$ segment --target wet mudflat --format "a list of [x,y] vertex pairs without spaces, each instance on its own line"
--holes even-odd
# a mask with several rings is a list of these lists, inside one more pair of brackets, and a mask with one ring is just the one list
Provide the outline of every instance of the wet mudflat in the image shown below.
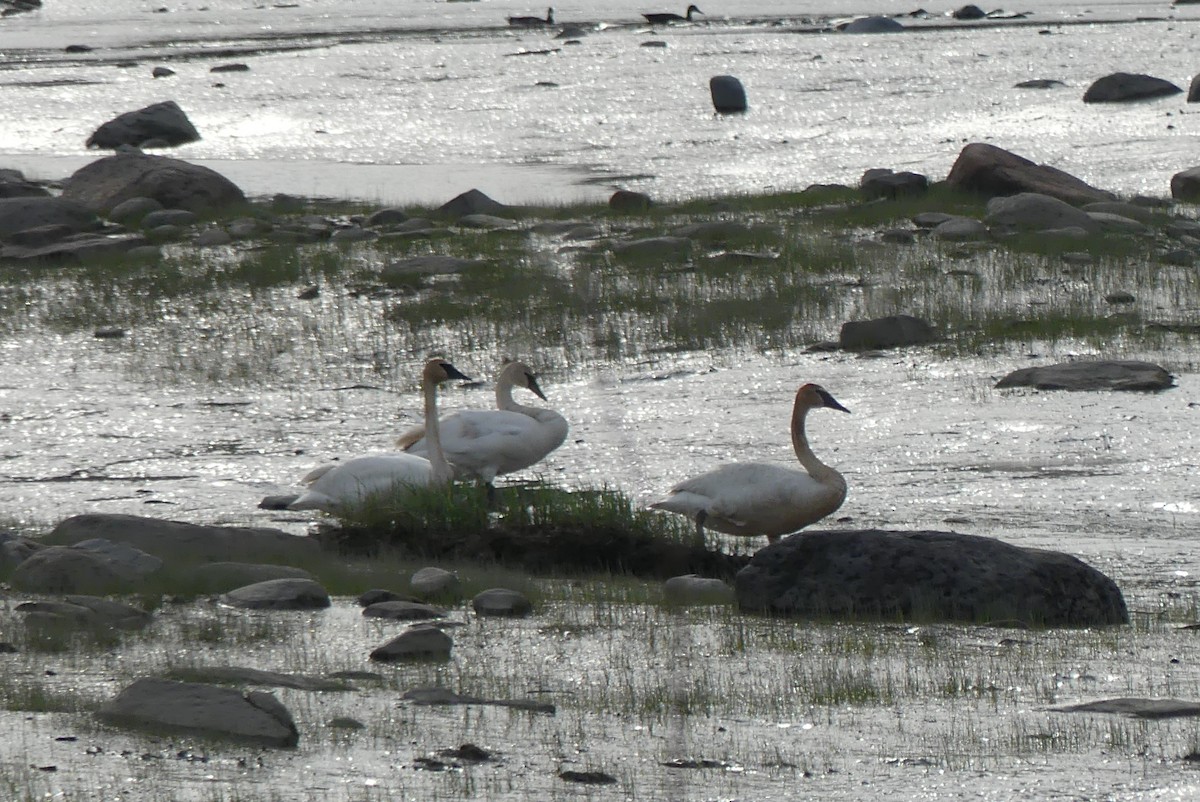
[[[390,291],[365,280],[387,256],[367,247],[313,246],[239,274],[252,253],[175,254],[163,265],[114,277],[93,269],[8,277],[5,351],[2,507],[13,528],[34,533],[73,513],[102,511],[309,531],[318,516],[257,509],[260,497],[289,489],[315,463],[386,447],[420,415],[415,373],[428,352],[448,355],[467,374],[489,377],[503,355],[516,353],[542,371],[542,387],[573,426],[566,444],[529,475],[566,488],[611,487],[647,502],[680,478],[732,459],[790,460],[786,420],[797,384],[817,380],[853,412],[811,416],[812,447],[847,476],[851,494],[830,527],[947,528],[1075,554],[1118,580],[1134,617],[1128,628],[1042,631],[996,627],[779,621],[740,615],[731,607],[676,608],[662,603],[657,585],[617,577],[557,579],[458,565],[470,586],[515,585],[535,598],[535,616],[515,621],[476,618],[467,604],[452,607],[454,653],[449,663],[376,666],[366,656],[403,626],[363,618],[349,596],[320,613],[233,611],[208,602],[160,603],[147,631],[97,637],[39,637],[5,614],[15,645],[3,691],[12,748],[3,778],[16,798],[96,798],[224,800],[511,799],[611,796],[628,799],[934,798],[950,793],[985,798],[1188,798],[1200,733],[1193,718],[1145,720],[1051,709],[1100,697],[1199,697],[1195,622],[1195,341],[1150,324],[1177,322],[1195,311],[1195,273],[1121,258],[1065,270],[1061,258],[937,248],[882,249],[856,233],[834,257],[810,252],[803,265],[617,262],[604,268],[550,236],[479,235],[470,245],[509,268]],[[342,693],[275,689],[301,728],[297,750],[261,750],[188,738],[135,735],[96,724],[90,712],[135,677],[222,664],[324,676],[339,671],[375,671]],[[1178,387],[1158,394],[997,391],[994,383],[1013,368],[1093,355],[1156,360],[1176,373]],[[946,321],[947,339],[932,346],[867,354],[807,350],[846,321],[900,307]],[[554,715],[495,706],[427,707],[402,698],[405,691],[430,685],[489,699],[552,702]],[[1050,327],[992,340],[962,335],[993,320],[1050,321],[1069,314],[1103,333],[1068,335]],[[487,384],[449,389],[443,408],[490,406]],[[1137,289],[1112,335],[1108,294],[1123,286]],[[476,762],[449,751],[470,743],[491,756]],[[123,328],[125,337],[95,337],[103,325]],[[337,717],[356,719],[361,730],[328,726]],[[559,775],[574,771],[604,784],[582,784]],[[395,565],[397,589],[416,565]]]

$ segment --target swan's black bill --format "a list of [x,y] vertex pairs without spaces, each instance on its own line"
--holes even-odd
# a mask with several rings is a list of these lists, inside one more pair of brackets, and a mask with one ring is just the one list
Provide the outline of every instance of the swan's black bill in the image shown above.
[[822,389],[818,389],[817,391],[824,403],[825,407],[845,412],[849,414],[851,412],[842,405],[829,393]]
[[449,379],[457,379],[467,381],[471,381],[471,378],[462,373],[450,363],[443,360],[440,364]]

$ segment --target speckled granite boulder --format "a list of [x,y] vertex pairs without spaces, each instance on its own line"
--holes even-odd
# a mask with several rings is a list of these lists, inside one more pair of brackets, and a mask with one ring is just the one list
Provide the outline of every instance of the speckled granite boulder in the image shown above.
[[737,601],[742,610],[791,615],[865,619],[940,621],[1015,621],[1044,626],[1090,626],[1128,623],[1128,613],[1121,591],[1111,579],[1073,556],[1057,552],[1018,547],[991,538],[950,532],[865,530],[859,531],[814,531],[793,535],[760,550],[736,576]]

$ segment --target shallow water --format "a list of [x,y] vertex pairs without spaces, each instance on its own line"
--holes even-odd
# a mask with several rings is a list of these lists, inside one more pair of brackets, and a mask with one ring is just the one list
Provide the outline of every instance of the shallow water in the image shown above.
[[[1111,695],[1200,697],[1194,635],[1144,625],[1161,611],[1196,608],[1198,356],[1194,342],[1111,342],[1103,354],[1160,361],[1177,373],[1179,387],[1159,394],[997,392],[995,381],[1014,368],[1098,353],[1094,344],[1036,342],[953,359],[933,347],[866,357],[764,347],[760,336],[704,352],[655,342],[656,321],[632,315],[610,327],[621,357],[606,358],[601,326],[554,344],[523,343],[553,404],[571,420],[572,436],[535,474],[565,486],[611,485],[646,503],[683,477],[735,458],[790,462],[787,419],[796,385],[817,380],[853,412],[811,415],[813,449],[847,476],[851,494],[831,527],[948,528],[1076,554],[1117,579],[1141,624],[1112,633],[1019,633],[1017,648],[998,646],[1005,633],[969,628],[833,627],[584,599],[548,604],[529,622],[479,622],[463,610],[450,665],[389,670],[385,687],[338,695],[279,691],[304,731],[296,753],[217,747],[195,761],[177,743],[93,729],[86,717],[9,711],[1,776],[32,798],[103,790],[114,798],[336,800],[411,798],[842,799],[1190,799],[1200,790],[1181,756],[1200,743],[1194,721],[1141,723],[1053,714],[1045,706]],[[736,3],[714,10],[710,24],[653,32],[636,22],[642,4],[607,4],[608,28],[550,55],[511,56],[558,43],[502,27],[505,14],[541,11],[508,1],[468,3],[340,3],[267,8],[238,3],[181,4],[160,15],[130,4],[52,3],[39,14],[0,19],[0,166],[28,166],[37,177],[60,177],[92,157],[81,144],[95,126],[119,112],[177,97],[206,138],[172,153],[219,167],[248,190],[434,204],[473,186],[507,202],[604,197],[616,184],[677,198],[854,181],[865,167],[886,166],[944,174],[964,141],[988,140],[1121,191],[1164,194],[1168,175],[1193,164],[1194,126],[1178,98],[1119,109],[1085,108],[1078,99],[1091,79],[1120,68],[1188,82],[1195,11],[1142,4],[1070,4],[1033,14],[1034,25],[944,29],[868,38],[808,32],[828,6]],[[463,372],[488,379],[505,344],[475,337],[487,328],[410,330],[388,317],[390,302],[327,288],[317,303],[295,301],[295,287],[160,301],[152,321],[116,280],[103,298],[130,336],[96,340],[85,294],[64,279],[62,292],[36,293],[0,342],[0,512],[21,530],[37,532],[76,512],[119,512],[306,532],[316,516],[258,510],[263,495],[292,491],[299,476],[328,459],[379,449],[420,416],[413,375],[427,352],[446,352]],[[109,650],[19,656],[14,672],[88,699],[108,697],[132,675],[174,665],[231,663],[314,673],[367,666],[364,655],[396,628],[364,621],[347,599],[325,613],[248,616],[194,607],[162,610],[149,639]],[[400,690],[434,682],[505,699],[532,694],[560,705],[554,719],[497,708],[423,709],[400,703]],[[413,759],[468,740],[501,753],[501,764],[439,773],[416,771]],[[736,119],[711,116],[705,82],[714,73],[738,74],[747,86],[753,111]],[[896,702],[805,698],[838,672],[867,686],[905,688]],[[1172,317],[1192,315],[1197,305],[1186,285],[1135,288]],[[553,779],[560,768],[614,772],[619,791],[593,791]],[[867,307],[853,298],[798,327],[820,338]],[[491,405],[488,386],[446,390],[443,409]],[[190,618],[222,617],[223,643],[199,645]],[[364,719],[368,730],[344,737],[321,726],[340,713]],[[1068,89],[1025,93],[1010,86],[1029,77],[1060,77]],[[663,769],[659,762],[681,758],[722,760],[714,770]],[[237,60],[252,65],[248,73],[212,77],[210,65]],[[555,5],[560,20],[595,18],[594,7]],[[989,304],[1041,303],[1045,293],[1023,290]],[[910,10],[882,3],[840,6],[835,13]],[[148,78],[159,62],[179,71],[169,83]],[[82,57],[59,52],[76,41],[100,48]]]
[[[557,20],[603,24],[571,45],[546,33],[509,30],[504,16],[531,12],[515,0],[475,3],[363,2],[259,6],[227,0],[202,4],[182,3],[157,14],[137,3],[50,5],[39,13],[8,17],[1,22],[0,164],[23,168],[38,178],[62,178],[90,158],[83,143],[96,126],[122,112],[170,98],[180,102],[204,138],[170,153],[228,170],[249,193],[351,196],[387,203],[439,203],[474,186],[510,203],[604,198],[615,186],[644,190],[661,199],[796,189],[822,182],[855,183],[867,167],[909,168],[942,178],[966,141],[989,141],[1121,193],[1167,194],[1170,175],[1192,166],[1196,126],[1181,97],[1116,107],[1083,105],[1082,92],[1094,79],[1113,71],[1146,72],[1186,86],[1194,68],[1189,55],[1200,9],[1142,3],[1069,3],[1014,21],[967,25],[946,19],[906,20],[915,30],[896,35],[850,35],[819,31],[833,19],[860,13],[904,13],[913,9],[893,2],[838,6],[737,1],[715,8],[704,23],[655,29],[638,22],[645,4],[622,0],[599,10],[581,3],[556,6]],[[706,82],[716,74],[735,74],[747,88],[751,110],[742,116],[715,116]],[[1056,78],[1067,86],[1051,90],[1020,90],[1013,85],[1029,78]],[[209,74],[210,67],[235,60],[251,66],[247,73]],[[169,65],[177,75],[155,81],[149,73],[156,65]],[[91,44],[90,54],[64,54],[68,44]]]

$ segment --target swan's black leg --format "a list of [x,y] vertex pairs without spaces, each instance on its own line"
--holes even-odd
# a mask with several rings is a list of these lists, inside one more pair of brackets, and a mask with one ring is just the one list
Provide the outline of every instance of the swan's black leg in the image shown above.
[[704,510],[700,510],[696,516],[696,542],[698,546],[704,548],[706,544],[705,542],[704,523],[707,517],[707,512]]

